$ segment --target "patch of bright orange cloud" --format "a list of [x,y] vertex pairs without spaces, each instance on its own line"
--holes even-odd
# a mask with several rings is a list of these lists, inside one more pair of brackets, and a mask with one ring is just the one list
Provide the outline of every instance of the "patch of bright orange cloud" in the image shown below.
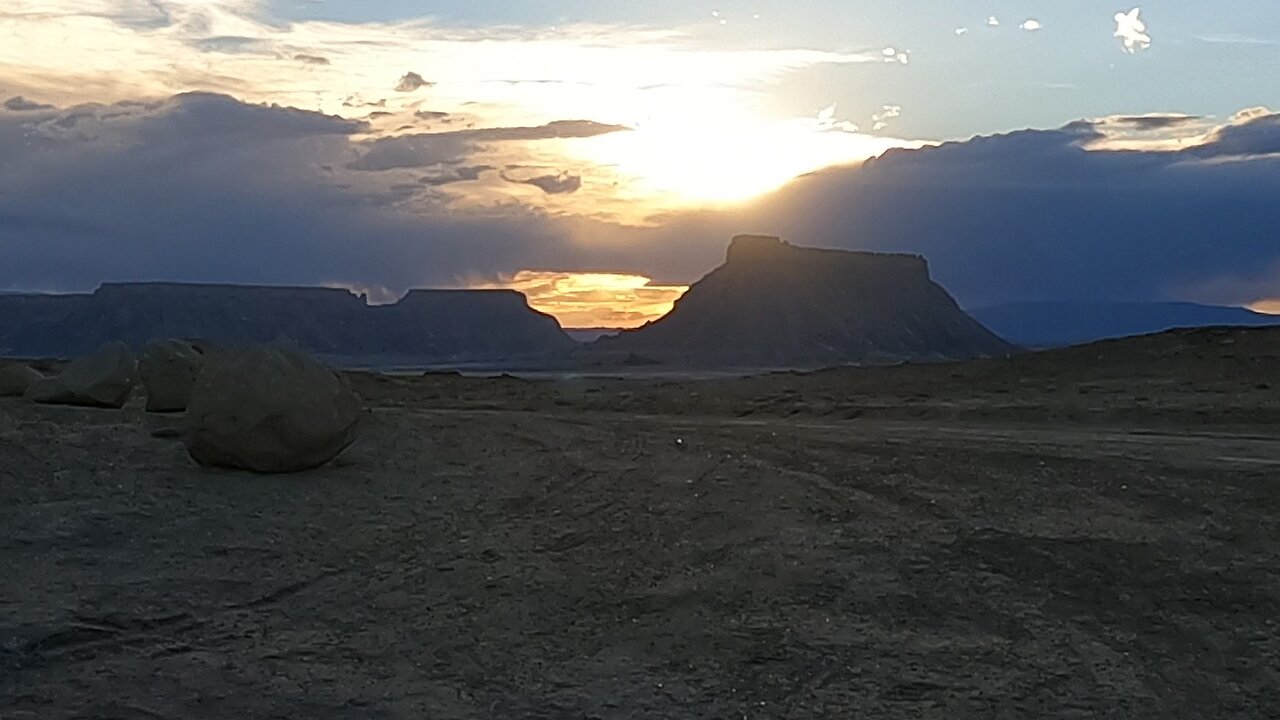
[[594,273],[522,270],[504,281],[478,284],[471,287],[486,289],[503,288],[516,290],[524,294],[533,308],[553,316],[566,328],[635,328],[665,315],[671,311],[675,302],[688,290],[687,286],[652,285],[652,279],[641,275],[617,273]]
[[1280,315],[1280,298],[1267,298],[1255,302],[1247,306],[1253,311],[1266,314],[1275,315]]

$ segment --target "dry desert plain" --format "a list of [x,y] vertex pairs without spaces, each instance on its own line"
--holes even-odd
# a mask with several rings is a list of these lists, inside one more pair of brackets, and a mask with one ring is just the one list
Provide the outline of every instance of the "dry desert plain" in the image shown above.
[[703,380],[350,376],[372,411],[360,441],[334,465],[303,475],[265,477],[198,469],[177,440],[151,434],[180,420],[145,416],[137,399],[123,412],[47,407],[0,399],[0,718],[23,718],[566,718],[1267,718],[1280,716],[1280,331],[1193,330],[1008,359]]

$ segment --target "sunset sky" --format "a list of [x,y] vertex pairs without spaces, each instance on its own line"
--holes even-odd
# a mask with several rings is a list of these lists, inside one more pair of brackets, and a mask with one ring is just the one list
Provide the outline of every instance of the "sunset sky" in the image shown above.
[[968,307],[1027,299],[1179,300],[1280,307],[1280,117],[1266,109],[1280,104],[1280,7],[1272,0],[1153,0],[1137,6],[1092,0],[844,0],[723,2],[589,0],[5,0],[0,18],[0,289],[87,291],[103,281],[155,279],[343,286],[387,302],[411,287],[516,287],[569,326],[633,326],[661,315],[687,285],[719,263],[729,236],[743,231],[781,234],[797,244],[923,253],[937,278]]

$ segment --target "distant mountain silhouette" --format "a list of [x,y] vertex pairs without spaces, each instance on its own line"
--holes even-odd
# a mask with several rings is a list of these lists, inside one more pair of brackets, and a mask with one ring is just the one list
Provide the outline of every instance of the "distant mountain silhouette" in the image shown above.
[[1280,325],[1280,317],[1253,312],[1244,308],[1178,303],[1028,302],[989,307],[970,311],[971,315],[1011,342],[1029,348],[1059,347],[1086,343],[1098,340],[1155,333],[1176,328],[1219,326],[1263,326]]
[[580,343],[591,343],[603,337],[616,335],[623,331],[621,328],[592,327],[594,328],[567,328],[563,331],[570,337]]
[[72,357],[85,354],[108,342],[121,340],[137,349],[154,340],[168,338],[199,338],[219,345],[283,342],[317,354],[354,360],[368,358],[370,362],[474,362],[529,357],[577,347],[553,318],[530,309],[523,294],[507,290],[413,290],[395,305],[372,306],[344,289],[161,283],[105,284],[92,295],[0,295],[0,355]]
[[746,235],[733,238],[724,264],[693,285],[668,315],[643,327],[594,343],[599,350],[698,366],[796,367],[838,364],[953,359],[1009,353],[1013,348],[966,314],[943,288],[931,280],[926,260],[918,256],[845,251],[795,247],[775,237]]

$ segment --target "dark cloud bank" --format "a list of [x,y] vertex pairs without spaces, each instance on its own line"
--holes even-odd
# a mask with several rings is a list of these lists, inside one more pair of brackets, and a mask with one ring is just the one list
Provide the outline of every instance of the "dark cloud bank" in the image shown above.
[[920,252],[931,260],[935,276],[970,306],[1017,300],[1078,299],[1130,300],[1193,299],[1227,303],[1248,301],[1280,291],[1280,115],[1266,115],[1220,130],[1208,144],[1180,151],[1087,151],[1081,146],[1102,136],[1091,124],[1075,123],[1061,130],[1019,132],[915,151],[893,151],[857,170],[832,170],[804,178],[770,200],[756,215],[760,223],[818,244]]
[[[730,234],[772,231],[800,244],[922,253],[930,259],[935,276],[969,306],[1036,299],[1182,299],[1242,303],[1280,291],[1280,116],[1259,113],[1222,128],[1207,145],[1171,152],[1088,152],[1082,145],[1099,138],[1103,125],[1077,122],[1059,130],[1026,131],[911,151],[895,151],[860,168],[834,169],[807,176],[744,211],[671,215],[648,229],[621,228],[594,221],[565,219],[514,205],[483,212],[457,210],[436,188],[449,182],[474,179],[490,167],[465,163],[478,143],[598,134],[622,129],[576,120],[535,128],[498,128],[365,143],[354,139],[363,124],[298,110],[247,105],[223,96],[196,94],[160,103],[0,110],[0,288],[81,290],[108,280],[156,279],[286,283],[340,283],[397,290],[536,268],[643,271],[663,281],[690,281],[718,263]],[[408,181],[386,182],[386,174],[414,172]],[[1125,121],[1152,128],[1171,121]],[[414,185],[427,196],[405,202]],[[420,180],[424,167],[440,172]],[[548,193],[569,187],[549,182]]]

